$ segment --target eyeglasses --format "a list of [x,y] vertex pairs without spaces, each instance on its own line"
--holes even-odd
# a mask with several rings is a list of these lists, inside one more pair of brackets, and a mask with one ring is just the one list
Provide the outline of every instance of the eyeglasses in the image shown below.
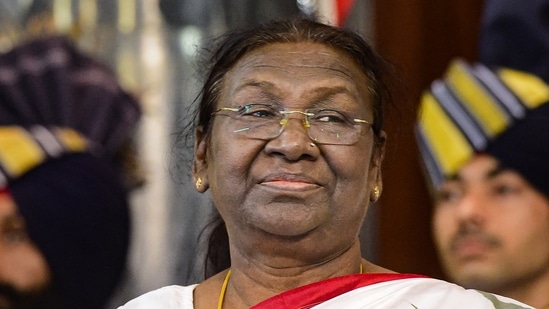
[[227,107],[221,108],[211,114],[227,116],[233,118],[236,129],[232,132],[240,134],[248,138],[266,140],[270,140],[280,136],[289,120],[288,116],[291,114],[300,114],[304,116],[303,125],[307,130],[309,136],[315,143],[322,144],[345,145],[351,145],[357,142],[361,136],[363,124],[368,124],[371,128],[371,123],[365,120],[348,117],[342,112],[331,109],[308,109],[304,111],[294,110],[279,110],[276,106],[265,104],[250,104],[234,108]]

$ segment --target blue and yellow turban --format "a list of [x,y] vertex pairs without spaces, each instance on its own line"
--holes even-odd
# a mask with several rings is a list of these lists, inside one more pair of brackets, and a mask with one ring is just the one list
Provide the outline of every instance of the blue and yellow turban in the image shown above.
[[137,101],[119,86],[116,76],[106,66],[80,51],[68,40],[62,37],[47,37],[22,43],[0,57],[0,193],[11,195],[25,223],[29,236],[45,257],[52,275],[52,285],[71,308],[104,308],[124,273],[129,244],[130,222],[128,195],[129,189],[118,157],[122,150],[131,140],[141,114],[141,109]]
[[506,68],[491,69],[481,64],[470,65],[460,60],[454,60],[450,65],[444,78],[433,82],[430,88],[422,96],[417,132],[419,147],[427,175],[435,188],[441,185],[446,178],[456,174],[476,153],[486,153],[496,157],[502,166],[517,171],[541,192],[549,197],[549,103],[549,86],[537,76],[524,72]]
[[25,227],[34,244],[39,248],[47,262],[52,275],[52,285],[70,308],[103,308],[117,286],[125,269],[130,233],[130,218],[127,191],[121,176],[112,164],[96,155],[96,145],[81,134],[69,128],[46,127],[35,125],[28,128],[17,126],[0,126],[0,190],[0,194],[7,193],[12,196],[17,206],[17,210],[25,220]]

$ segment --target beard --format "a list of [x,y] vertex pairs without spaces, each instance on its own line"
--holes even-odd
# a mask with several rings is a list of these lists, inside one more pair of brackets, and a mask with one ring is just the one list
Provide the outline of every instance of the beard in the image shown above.
[[68,307],[62,300],[54,289],[51,284],[47,284],[41,287],[30,290],[21,290],[8,283],[0,282],[0,309],[55,309],[66,309]]

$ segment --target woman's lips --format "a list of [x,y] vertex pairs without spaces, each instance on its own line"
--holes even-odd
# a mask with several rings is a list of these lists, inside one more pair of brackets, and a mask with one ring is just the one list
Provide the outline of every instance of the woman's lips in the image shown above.
[[318,188],[318,185],[306,182],[290,181],[278,180],[280,181],[273,181],[263,182],[262,185],[274,188],[283,190],[298,191],[310,190]]
[[289,174],[285,174],[281,175],[272,175],[265,178],[260,184],[267,187],[280,190],[297,191],[303,191],[316,189],[320,187],[318,183],[309,177],[301,175]]

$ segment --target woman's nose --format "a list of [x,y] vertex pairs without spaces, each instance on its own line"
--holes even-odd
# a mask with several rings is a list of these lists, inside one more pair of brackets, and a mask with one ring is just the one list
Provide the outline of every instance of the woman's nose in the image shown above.
[[281,122],[282,128],[279,136],[268,142],[264,149],[270,154],[277,154],[285,157],[287,160],[294,161],[302,159],[309,159],[307,160],[315,159],[319,152],[318,147],[308,135],[308,127],[304,118],[300,117],[286,117]]
[[281,129],[281,134],[286,128],[286,127],[291,121],[293,119],[300,121],[301,121],[302,126],[307,132],[308,134],[308,129],[310,125],[307,118],[307,114],[305,112],[297,111],[290,111],[286,112],[285,117],[280,121]]

